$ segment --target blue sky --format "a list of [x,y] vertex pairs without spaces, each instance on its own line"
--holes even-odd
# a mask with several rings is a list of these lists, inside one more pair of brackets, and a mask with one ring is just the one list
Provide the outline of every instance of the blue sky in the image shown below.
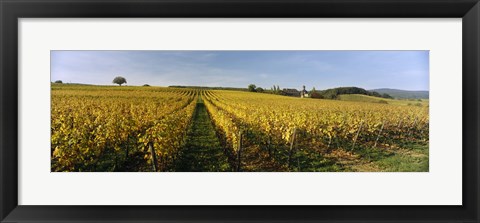
[[61,80],[65,83],[83,83],[88,84],[111,85],[115,76],[124,76],[127,80],[127,85],[139,85],[148,84],[156,86],[183,85],[235,87],[245,87],[252,83],[260,87],[269,88],[273,85],[278,85],[282,88],[295,88],[300,89],[302,85],[306,85],[307,89],[314,87],[318,90],[336,87],[356,86],[367,89],[390,88],[409,90],[429,90],[429,51],[423,51],[51,51],[51,81]]

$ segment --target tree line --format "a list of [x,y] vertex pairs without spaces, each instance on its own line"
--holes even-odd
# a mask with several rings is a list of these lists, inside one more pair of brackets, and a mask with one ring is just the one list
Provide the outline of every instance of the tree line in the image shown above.
[[[385,93],[381,94],[377,92],[369,91],[362,88],[356,87],[342,87],[323,90],[316,90],[314,86],[308,93],[311,98],[328,99],[338,99],[338,96],[344,94],[359,94],[371,96],[375,97],[393,99],[393,97]],[[267,90],[260,87],[258,87],[254,84],[250,84],[247,88],[249,92],[254,92],[267,93],[288,96],[300,96],[298,95],[293,95],[286,89],[281,90],[279,86],[274,84],[271,89]],[[298,94],[301,92],[297,90]]]
[[337,99],[339,95],[346,94],[359,94],[377,97],[384,98],[392,99],[394,98],[385,93],[381,94],[377,92],[368,91],[362,88],[354,87],[338,87],[340,88],[325,89],[327,90],[319,91],[313,91],[310,93],[310,97],[314,98],[329,99]]

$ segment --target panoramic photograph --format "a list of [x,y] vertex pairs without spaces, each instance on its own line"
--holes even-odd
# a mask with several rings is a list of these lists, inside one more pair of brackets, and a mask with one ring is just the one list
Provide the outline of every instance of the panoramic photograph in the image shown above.
[[148,51],[51,51],[51,172],[429,172],[429,51],[339,51],[305,50],[179,51],[152,50]]

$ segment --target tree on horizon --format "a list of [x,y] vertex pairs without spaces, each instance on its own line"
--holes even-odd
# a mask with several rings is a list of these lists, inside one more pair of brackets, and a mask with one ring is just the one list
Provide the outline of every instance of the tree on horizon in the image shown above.
[[115,77],[112,83],[118,84],[120,86],[125,83],[127,83],[126,79],[124,77],[118,76],[116,77]]

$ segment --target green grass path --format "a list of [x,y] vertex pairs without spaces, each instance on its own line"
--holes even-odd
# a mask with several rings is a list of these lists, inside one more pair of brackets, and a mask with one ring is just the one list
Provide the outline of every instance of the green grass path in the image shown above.
[[216,134],[214,126],[212,123],[203,101],[201,97],[198,100],[193,118],[193,122],[187,134],[187,143],[184,148],[180,152],[180,156],[176,163],[175,171],[192,172],[200,172],[231,171],[227,158],[224,154],[221,144]]

